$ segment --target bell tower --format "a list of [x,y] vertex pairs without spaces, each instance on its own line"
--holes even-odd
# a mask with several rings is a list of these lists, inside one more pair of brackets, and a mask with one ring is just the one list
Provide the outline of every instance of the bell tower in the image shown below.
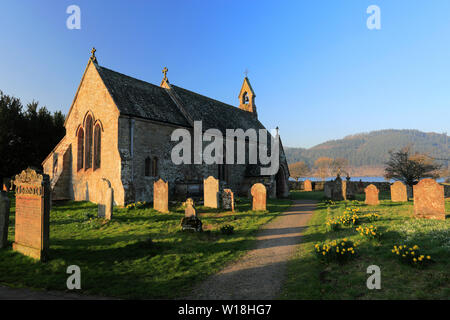
[[256,96],[250,84],[249,80],[247,76],[245,76],[243,84],[238,97],[240,102],[239,107],[240,109],[253,113],[254,116],[257,117],[257,111],[255,103],[255,98]]

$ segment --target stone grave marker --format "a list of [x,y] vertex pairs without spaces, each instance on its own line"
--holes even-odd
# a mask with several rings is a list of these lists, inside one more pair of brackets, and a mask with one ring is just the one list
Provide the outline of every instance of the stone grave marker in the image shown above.
[[0,192],[0,249],[7,247],[8,231],[9,224],[10,206],[10,201],[8,196],[6,192]]
[[445,220],[445,208],[444,187],[438,184],[435,180],[428,178],[420,181],[417,184],[413,186],[414,206],[414,212],[417,217],[422,218]]
[[160,212],[167,213],[169,212],[168,205],[168,182],[166,182],[160,178],[158,181],[154,182],[153,197],[153,205],[154,209]]
[[312,184],[310,180],[305,180],[304,183],[304,191],[312,191]]
[[396,202],[404,202],[408,201],[407,188],[402,182],[398,181],[396,181],[390,186],[391,196],[391,201]]
[[184,231],[188,231],[201,232],[202,230],[202,222],[197,216],[196,210],[194,206],[194,202],[192,198],[188,198],[185,203],[185,216],[182,220],[181,222],[182,230]]
[[252,200],[252,210],[255,211],[265,211],[266,209],[266,203],[267,193],[266,188],[263,184],[259,183],[257,183],[252,186],[251,190]]
[[204,206],[207,207],[214,208],[218,208],[219,206],[219,180],[213,177],[214,176],[210,176],[206,179],[204,179]]
[[49,227],[50,205],[50,191],[49,176],[44,174],[39,174],[34,170],[28,168],[15,177],[14,184],[16,188],[16,203],[15,226],[15,241],[13,244],[13,250],[17,251],[23,254],[39,260],[46,260],[49,246]]
[[231,189],[224,189],[222,193],[222,205],[223,209],[228,210],[232,210],[230,211],[234,212],[234,195]]
[[364,189],[365,193],[365,203],[368,205],[378,205],[379,203],[379,191],[377,187],[375,185],[371,184]]

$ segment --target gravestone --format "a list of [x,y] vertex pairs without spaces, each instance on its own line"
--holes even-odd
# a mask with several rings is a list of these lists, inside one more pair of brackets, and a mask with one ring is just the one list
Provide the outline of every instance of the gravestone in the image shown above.
[[185,203],[185,216],[186,218],[194,216],[196,216],[196,210],[194,204],[194,202],[192,198],[188,198]]
[[204,180],[204,206],[207,207],[214,208],[218,208],[219,206],[219,180],[214,178],[213,176],[209,176],[208,178]]
[[252,186],[251,190],[252,200],[252,210],[255,211],[265,211],[266,209],[266,194],[267,196],[266,188],[263,184],[259,183],[257,183]]
[[8,231],[9,223],[10,205],[10,201],[8,195],[4,192],[0,192],[0,249],[7,247]]
[[396,181],[390,186],[391,194],[391,201],[396,202],[404,202],[408,201],[407,188],[402,182],[398,181]]
[[202,230],[202,223],[200,219],[196,216],[196,210],[194,206],[194,202],[192,198],[188,198],[185,203],[185,216],[182,220],[181,222],[182,230],[185,231],[190,231],[201,232]]
[[310,180],[305,180],[304,183],[304,191],[312,191],[312,184]]
[[414,212],[417,217],[422,218],[445,220],[445,208],[444,187],[440,185],[433,179],[428,178],[420,181],[415,185],[413,186],[414,202]]
[[154,209],[160,212],[167,213],[169,212],[168,205],[168,182],[166,182],[160,178],[158,181],[154,182],[153,197],[153,205]]
[[101,179],[107,183],[107,187],[105,191],[102,199],[102,203],[99,203],[98,208],[98,217],[103,218],[107,220],[111,220],[113,216],[114,196],[113,189],[112,189],[110,181],[105,178]]
[[15,226],[15,241],[13,244],[13,250],[36,259],[42,260],[46,259],[49,246],[49,227],[50,205],[50,191],[49,176],[44,174],[40,174],[29,168],[15,177],[14,184],[16,188],[16,203]]
[[234,211],[234,195],[231,189],[224,189],[222,193],[222,206],[224,210],[231,210],[233,213]]
[[365,204],[370,205],[378,205],[379,203],[379,197],[378,199],[379,192],[378,188],[375,185],[371,184],[364,189],[365,193]]

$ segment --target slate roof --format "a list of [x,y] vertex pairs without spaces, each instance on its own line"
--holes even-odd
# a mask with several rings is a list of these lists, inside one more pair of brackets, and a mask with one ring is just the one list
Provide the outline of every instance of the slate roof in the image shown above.
[[[141,80],[136,79],[95,64],[98,71],[105,85],[109,91],[121,114],[131,116],[137,117],[189,127],[191,126],[189,122],[169,95],[166,89]],[[260,123],[258,119],[248,112],[227,104],[210,98],[171,84],[172,88],[181,100],[183,107],[189,115],[195,121],[202,121],[203,126],[203,130],[214,128],[218,129],[225,133],[225,129],[236,129],[240,128],[246,130],[250,128],[259,129],[264,129],[264,126]]]
[[182,115],[177,106],[173,101],[165,89],[160,87],[125,75],[97,65],[95,65],[104,83],[111,95],[121,114],[131,116],[184,126],[191,126],[186,118]]

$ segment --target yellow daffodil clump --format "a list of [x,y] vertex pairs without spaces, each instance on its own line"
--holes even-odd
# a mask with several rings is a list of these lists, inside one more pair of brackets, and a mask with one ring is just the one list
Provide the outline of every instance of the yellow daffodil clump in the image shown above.
[[378,232],[377,227],[374,227],[373,225],[369,225],[371,226],[365,227],[359,226],[361,227],[356,228],[356,231],[362,236],[371,239],[379,239],[381,234]]
[[409,246],[405,245],[398,245],[400,246],[395,245],[391,251],[394,254],[398,256],[401,261],[415,266],[423,266],[433,261],[432,260],[430,255],[421,254],[420,249],[418,245]]
[[341,240],[334,240],[330,242],[326,243],[318,244],[315,245],[315,251],[318,258],[325,262],[335,261],[339,263],[343,263],[349,259],[355,256],[355,249],[356,245],[351,241],[347,241],[349,239],[345,238]]

